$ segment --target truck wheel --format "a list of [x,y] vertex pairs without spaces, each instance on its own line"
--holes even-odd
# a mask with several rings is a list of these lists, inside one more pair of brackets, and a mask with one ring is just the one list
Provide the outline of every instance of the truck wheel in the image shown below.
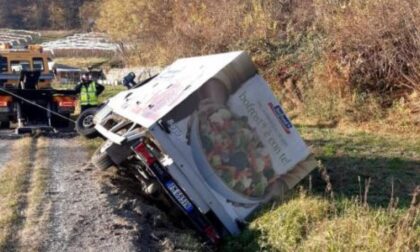
[[97,108],[90,108],[81,113],[76,122],[76,131],[81,135],[89,139],[91,139],[99,136],[99,133],[96,131],[93,119],[97,111]]
[[101,147],[99,147],[92,156],[91,161],[95,167],[101,170],[105,170],[115,164],[113,162],[107,153],[101,151]]
[[0,128],[3,129],[9,129],[10,127],[10,121],[2,121],[4,122],[0,122]]

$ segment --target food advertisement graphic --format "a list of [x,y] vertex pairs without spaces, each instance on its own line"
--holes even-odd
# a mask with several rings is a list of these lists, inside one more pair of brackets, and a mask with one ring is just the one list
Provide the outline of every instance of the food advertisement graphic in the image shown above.
[[277,183],[281,177],[310,155],[309,149],[299,135],[265,81],[258,74],[249,56],[244,51],[210,56],[185,59],[170,66],[146,87],[139,89],[134,97],[141,97],[142,92],[146,94],[141,100],[126,101],[130,104],[126,110],[119,112],[146,127],[156,124],[164,125],[168,128],[166,136],[178,150],[180,157],[172,156],[176,163],[179,158],[187,160],[194,170],[202,176],[210,188],[230,202],[241,204],[251,204],[260,202],[269,198],[275,193]]
[[245,195],[253,197],[262,197],[266,192],[267,187],[275,178],[274,170],[272,164],[269,152],[260,139],[255,130],[250,127],[246,116],[238,116],[234,114],[226,107],[215,107],[200,111],[199,118],[199,124],[200,138],[203,150],[210,165],[217,175],[232,189]]
[[[197,168],[212,188],[232,202],[245,203],[257,202],[270,196],[281,175],[286,173],[310,154],[307,147],[298,134],[264,80],[254,72],[243,72],[236,70],[241,68],[232,66],[224,69],[208,81],[189,98],[194,101],[183,104],[165,117],[171,126],[172,138],[175,142],[184,140],[184,145],[177,143],[186,155],[191,155]],[[187,113],[180,117],[179,111]]]

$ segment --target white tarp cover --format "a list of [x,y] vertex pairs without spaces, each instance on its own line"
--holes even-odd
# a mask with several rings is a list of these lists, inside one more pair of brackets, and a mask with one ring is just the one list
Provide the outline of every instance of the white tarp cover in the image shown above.
[[[268,198],[278,191],[278,181],[282,182],[289,188],[295,184],[314,168],[314,163],[302,170],[299,163],[307,159],[310,154],[309,149],[299,135],[265,81],[258,75],[250,57],[245,52],[234,52],[222,54],[181,59],[166,68],[160,75],[144,86],[137,89],[124,92],[112,99],[109,104],[116,113],[149,128],[155,125],[160,119],[171,129],[161,142],[170,141],[182,155],[178,157],[170,155],[176,162],[178,158],[186,158],[203,177],[210,187],[231,202],[246,204],[257,203]],[[300,171],[291,175],[293,168]]]

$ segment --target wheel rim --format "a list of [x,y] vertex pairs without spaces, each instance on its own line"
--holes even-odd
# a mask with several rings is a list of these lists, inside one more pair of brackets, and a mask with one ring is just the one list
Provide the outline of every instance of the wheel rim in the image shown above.
[[94,126],[94,124],[93,120],[94,116],[93,115],[89,115],[87,116],[83,119],[82,124],[84,128],[90,128]]

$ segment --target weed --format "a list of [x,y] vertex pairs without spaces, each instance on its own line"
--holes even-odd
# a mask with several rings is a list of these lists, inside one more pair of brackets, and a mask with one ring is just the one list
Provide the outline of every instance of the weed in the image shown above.
[[27,251],[38,250],[42,250],[42,236],[48,223],[50,211],[48,211],[51,206],[47,198],[48,180],[50,176],[48,166],[48,140],[44,138],[40,138],[37,143],[35,161],[33,164],[33,175],[30,182],[29,190],[27,196],[28,200],[26,209],[25,210],[25,222],[22,230],[20,234],[20,250]]
[[25,196],[30,177],[30,160],[19,158],[25,156],[30,157],[32,140],[29,138],[25,138],[18,141],[12,146],[11,145],[13,155],[8,163],[2,165],[0,181],[0,248],[1,251],[5,251],[13,249],[10,246],[16,238],[17,227],[22,224],[23,217],[21,212],[23,204],[25,204]]
[[[372,0],[326,1],[318,0],[278,1],[247,0],[249,1],[229,0],[220,2],[191,0],[186,2],[168,1],[142,1],[126,0],[124,6],[115,0],[107,0],[102,3],[97,27],[109,33],[115,38],[127,44],[124,54],[127,63],[146,65],[165,65],[179,57],[221,52],[232,50],[245,50],[249,52],[264,76],[287,109],[300,111],[304,116],[311,116],[321,121],[328,122],[340,120],[362,122],[377,120],[386,121],[389,115],[394,116],[386,123],[397,122],[399,126],[408,127],[418,120],[418,116],[410,115],[417,110],[416,99],[408,98],[419,91],[420,72],[418,59],[420,50],[419,45],[420,4],[415,0]],[[406,102],[401,108],[401,98]],[[141,12],[142,18],[136,18]]]
[[420,163],[418,135],[408,132],[404,135],[389,134],[382,131],[374,132],[355,130],[348,132],[344,129],[316,126],[300,125],[299,130],[308,143],[312,145],[313,151],[321,161],[319,170],[314,172],[299,185],[307,190],[294,191],[295,196],[286,202],[264,210],[255,215],[247,229],[239,237],[226,240],[223,249],[251,251],[261,250],[274,251],[415,251],[419,249],[420,231],[420,215],[418,205],[418,184],[420,180]]

